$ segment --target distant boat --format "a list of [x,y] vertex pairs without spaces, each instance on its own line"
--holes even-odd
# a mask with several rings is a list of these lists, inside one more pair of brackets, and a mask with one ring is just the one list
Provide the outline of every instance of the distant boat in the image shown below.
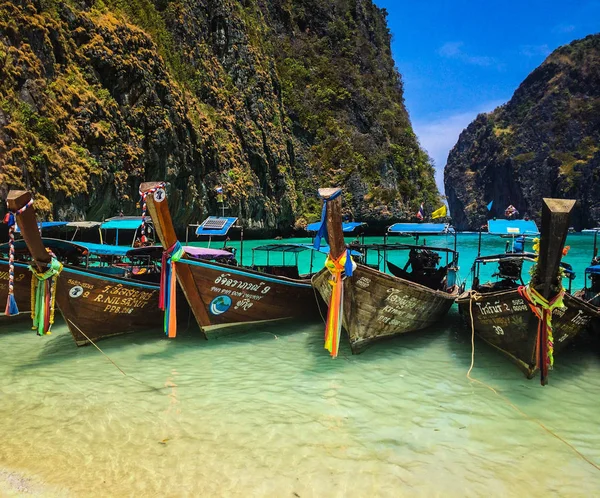
[[[319,193],[326,205],[326,224],[330,249],[328,266],[313,277],[313,285],[329,306],[328,326],[333,334],[331,354],[336,357],[341,326],[347,331],[352,353],[359,353],[372,342],[383,338],[421,330],[437,322],[447,314],[459,292],[459,287],[456,278],[458,253],[453,249],[405,244],[350,245],[352,249],[362,251],[374,251],[383,256],[383,264],[388,266],[390,274],[366,264],[368,259],[365,254],[364,263],[358,263],[349,276],[350,266],[342,229],[340,189],[320,189]],[[390,228],[390,233],[440,235],[449,231],[446,224],[397,224]],[[409,264],[402,268],[386,261],[390,253],[404,251],[409,254]],[[447,263],[438,265],[441,252],[448,256]]]
[[[557,289],[557,279],[568,228],[568,217],[576,201],[544,199],[543,205],[541,239],[539,245],[539,254],[525,252],[523,234],[534,235],[538,227],[530,220],[526,226],[524,220],[489,220],[488,233],[495,235],[513,235],[515,242],[505,253],[477,257],[473,265],[473,288],[457,298],[460,311],[470,328],[472,320],[475,333],[487,342],[501,351],[518,365],[530,379],[540,369],[543,386],[547,383],[550,358],[563,349],[585,328],[596,313],[593,307],[566,291]],[[498,264],[498,271],[493,275],[499,277],[496,282],[480,283],[479,276],[480,265]],[[537,262],[537,272],[528,285],[523,281],[522,272],[523,261]],[[553,304],[551,314],[552,331],[546,325],[546,320],[539,320],[537,314],[546,313],[540,305],[533,302]],[[572,273],[569,266],[562,264],[567,277]],[[562,295],[565,307],[558,307]]]

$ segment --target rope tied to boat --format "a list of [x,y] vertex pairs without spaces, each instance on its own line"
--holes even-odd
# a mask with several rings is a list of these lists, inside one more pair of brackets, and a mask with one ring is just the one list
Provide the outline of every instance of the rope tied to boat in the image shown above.
[[165,188],[166,184],[165,182],[161,182],[154,187],[146,191],[138,190],[141,197],[142,211],[142,220],[140,230],[140,241],[143,245],[147,242],[147,238],[145,234],[146,226],[146,222],[145,222],[147,207],[146,199],[149,194],[154,194],[157,190]]
[[17,303],[14,294],[14,256],[15,252],[14,243],[15,242],[14,233],[16,229],[16,216],[21,214],[33,205],[33,199],[29,199],[31,200],[24,206],[15,212],[9,211],[5,216],[4,223],[8,225],[9,233],[9,256],[8,289],[7,301],[5,311],[5,316],[10,316],[19,314]]
[[[554,361],[553,353],[554,351],[552,321],[552,313],[555,308],[565,308],[563,299],[565,294],[565,289],[561,287],[560,291],[550,300],[546,299],[529,284],[526,286],[519,286],[518,291],[528,304],[531,310],[538,319],[538,327],[536,347],[537,352],[536,357],[536,363],[541,372],[542,385],[548,374],[548,370],[553,368]],[[542,365],[539,364],[540,350],[545,345],[547,351]]]
[[332,290],[327,317],[325,335],[325,347],[330,353],[333,358],[337,358],[341,333],[343,312],[343,280],[347,277],[351,277],[356,267],[356,265],[350,256],[350,252],[347,248],[337,259],[333,259],[330,253],[326,259],[325,266],[333,278],[327,282],[332,286]]
[[33,330],[37,330],[37,335],[41,336],[49,334],[54,323],[56,293],[57,279],[64,266],[53,256],[46,270],[39,273],[34,265],[30,265],[28,269],[32,272],[31,289],[31,317],[33,321]]
[[177,328],[176,311],[176,263],[185,255],[185,251],[179,241],[176,241],[170,248],[163,252],[162,256],[159,301],[159,308],[165,312],[164,317],[164,330],[166,335],[170,338],[176,337]]

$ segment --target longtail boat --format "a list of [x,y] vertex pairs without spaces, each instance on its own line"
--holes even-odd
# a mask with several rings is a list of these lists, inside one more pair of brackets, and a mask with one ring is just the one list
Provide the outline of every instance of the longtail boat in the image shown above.
[[[142,330],[146,331],[163,327],[163,312],[158,309],[159,285],[130,278],[108,275],[99,267],[95,269],[91,266],[63,264],[47,250],[38,230],[31,194],[26,191],[10,191],[7,202],[9,210],[15,214],[25,243],[31,256],[35,289],[34,326],[40,336],[50,332],[54,319],[54,304],[58,305],[61,313],[77,345],[81,346],[104,338]],[[89,249],[72,243],[73,251],[80,251],[80,255],[89,255]],[[62,244],[71,244],[65,241],[58,241]],[[27,294],[29,299],[30,293],[28,285]]]
[[[316,274],[312,280],[315,288],[329,306],[326,333],[326,347],[333,357],[337,356],[342,325],[347,332],[353,353],[360,353],[369,343],[380,339],[423,329],[437,322],[446,315],[460,291],[456,281],[458,254],[454,249],[405,244],[351,245],[352,249],[363,251],[374,250],[384,254],[383,263],[392,274],[380,270],[378,265],[367,265],[368,254],[361,263],[354,263],[344,241],[341,211],[341,188],[319,189],[319,194],[324,201],[323,216],[317,242],[323,237],[328,238],[330,250],[325,269]],[[409,252],[409,264],[402,268],[388,262],[387,257],[395,249]],[[421,229],[432,235],[449,231],[445,224],[435,224],[436,228],[430,231],[414,226],[405,228],[398,226],[394,229],[401,233],[409,232],[418,234]],[[438,266],[440,252],[444,252],[450,256],[445,266]]]
[[204,334],[213,329],[255,323],[289,319],[302,320],[313,320],[318,318],[318,309],[315,296],[309,278],[292,278],[278,274],[274,271],[267,273],[233,264],[205,261],[194,258],[182,248],[176,236],[171,217],[164,182],[149,182],[141,185],[140,193],[154,223],[155,231],[163,247],[167,248],[164,260],[171,270],[164,284],[168,304],[175,285],[175,275],[195,317]]
[[[561,260],[568,230],[569,216],[576,201],[552,199],[543,199],[541,238],[539,242],[539,253],[526,253],[520,243],[503,254],[476,257],[473,267],[473,287],[457,298],[460,312],[477,335],[496,348],[517,364],[530,379],[539,369],[543,386],[548,383],[548,371],[553,366],[554,356],[586,327],[595,313],[592,307],[563,288],[562,277],[570,268],[561,269]],[[489,220],[488,233],[512,236],[534,235],[538,227],[522,220]],[[480,283],[480,266],[498,263],[497,281]],[[535,263],[531,280],[526,285],[521,274],[524,260]]]

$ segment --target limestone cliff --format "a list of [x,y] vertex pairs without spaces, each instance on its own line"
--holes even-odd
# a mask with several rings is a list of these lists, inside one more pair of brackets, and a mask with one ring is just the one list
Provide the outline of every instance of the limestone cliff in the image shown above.
[[34,189],[40,211],[56,219],[99,219],[122,211],[135,214],[139,183],[145,180],[168,180],[177,224],[198,220],[217,210],[215,187],[223,186],[230,214],[240,216],[248,226],[285,229],[318,215],[316,189],[320,184],[345,186],[346,200],[356,217],[376,219],[409,216],[422,201],[434,206],[438,199],[430,160],[419,146],[404,106],[401,80],[392,60],[385,12],[368,0],[30,0],[0,1],[0,199],[10,187]]
[[445,170],[445,188],[454,223],[461,229],[477,229],[486,219],[488,202],[494,201],[491,215],[499,217],[510,203],[522,213],[540,219],[542,197],[574,198],[579,201],[572,217],[572,224],[578,229],[600,225],[600,35],[593,35],[559,48],[525,79],[508,103],[487,114],[479,115],[462,133],[457,143],[450,153]]

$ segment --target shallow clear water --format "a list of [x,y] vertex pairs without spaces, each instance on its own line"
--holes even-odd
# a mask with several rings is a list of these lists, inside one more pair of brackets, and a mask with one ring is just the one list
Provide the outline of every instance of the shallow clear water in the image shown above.
[[[0,495],[31,492],[45,496],[447,496],[516,495],[591,496],[600,492],[600,472],[534,421],[539,421],[600,466],[600,433],[597,422],[600,405],[600,355],[586,346],[574,347],[559,356],[548,386],[542,388],[537,380],[528,381],[515,366],[481,342],[476,340],[474,377],[490,385],[526,414],[530,420],[490,390],[465,378],[471,358],[471,336],[454,307],[447,319],[434,329],[379,343],[355,357],[344,341],[338,358],[332,361],[323,347],[323,324],[260,326],[245,332],[222,335],[212,341],[202,341],[194,325],[171,341],[156,332],[103,340],[98,345],[125,374],[93,347],[76,348],[63,322],[58,322],[51,337],[36,337],[25,322],[3,326],[0,335],[0,417],[3,436],[0,446]],[[574,288],[582,287],[584,267],[591,257],[592,236],[576,235],[567,240],[572,249],[568,259],[579,274]],[[463,235],[458,239],[464,277],[478,248],[476,235]],[[484,251],[501,250],[505,241],[485,239]],[[249,249],[265,242],[245,242],[249,262]],[[308,265],[308,254],[301,254],[301,265]]]

